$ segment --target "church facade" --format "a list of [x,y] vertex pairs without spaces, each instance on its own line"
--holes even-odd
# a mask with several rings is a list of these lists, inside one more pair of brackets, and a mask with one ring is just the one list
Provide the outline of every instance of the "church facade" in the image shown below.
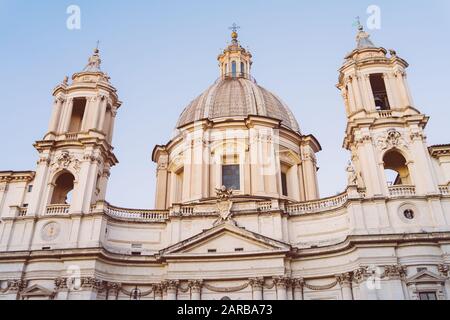
[[319,197],[317,154],[322,148],[313,135],[302,132],[292,112],[281,99],[258,84],[251,75],[252,54],[241,46],[236,31],[232,32],[232,41],[218,57],[220,78],[183,110],[178,120],[174,136],[165,144],[154,147],[152,159],[157,165],[155,210],[118,208],[105,200],[111,168],[119,162],[113,153],[112,140],[115,121],[122,103],[107,74],[101,70],[99,49],[95,50],[84,70],[66,79],[53,90],[54,104],[47,134],[34,144],[38,154],[35,171],[0,171],[0,299],[86,299],[211,300],[215,299],[250,300],[307,300],[328,299],[345,300],[384,299],[413,300],[450,300],[450,145],[427,146],[425,130],[429,118],[414,105],[406,76],[407,62],[394,51],[375,46],[360,25],[355,49],[347,55],[340,69],[337,87],[342,95],[347,122],[343,145],[352,158],[347,168],[349,186],[340,194],[325,199]]

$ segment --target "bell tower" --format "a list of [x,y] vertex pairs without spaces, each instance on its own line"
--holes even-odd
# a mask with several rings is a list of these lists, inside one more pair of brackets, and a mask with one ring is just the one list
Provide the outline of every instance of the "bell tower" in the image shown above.
[[107,74],[101,70],[101,60],[98,47],[90,57],[86,67],[80,72],[73,74],[71,83],[67,77],[53,91],[54,103],[47,134],[34,145],[39,154],[32,196],[28,210],[28,215],[59,214],[77,214],[88,213],[92,205],[97,202],[105,199],[106,189],[111,167],[118,163],[113,151],[112,140],[115,119],[117,111],[121,104]]
[[345,57],[345,61],[339,72],[339,81],[337,86],[343,96],[347,118],[347,125],[344,143],[344,147],[351,152],[352,160],[358,182],[359,188],[366,188],[367,195],[372,197],[404,194],[405,195],[417,194],[424,195],[438,193],[437,180],[433,169],[430,155],[427,148],[424,130],[429,118],[418,110],[414,103],[408,86],[406,70],[408,63],[397,55],[394,50],[388,50],[374,45],[368,33],[359,25],[356,39],[357,47]]

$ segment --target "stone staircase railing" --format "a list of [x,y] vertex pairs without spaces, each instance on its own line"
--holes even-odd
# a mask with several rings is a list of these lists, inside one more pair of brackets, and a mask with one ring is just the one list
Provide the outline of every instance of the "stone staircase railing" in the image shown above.
[[115,218],[125,220],[147,222],[162,222],[168,219],[169,214],[169,210],[155,210],[133,209],[121,208],[117,207],[107,204],[104,208],[104,212],[109,216]]
[[312,201],[296,203],[297,204],[290,204],[286,205],[286,209],[287,213],[294,215],[298,215],[310,213],[314,213],[318,212],[325,211],[339,207],[346,203],[348,199],[347,191],[336,196],[328,198]]

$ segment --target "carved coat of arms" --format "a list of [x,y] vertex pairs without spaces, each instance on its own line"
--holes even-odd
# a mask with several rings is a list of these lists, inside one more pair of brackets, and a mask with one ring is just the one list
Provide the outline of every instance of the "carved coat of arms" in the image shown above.
[[219,217],[214,224],[215,225],[219,224],[226,221],[232,221],[232,214],[231,210],[233,202],[229,199],[232,195],[233,190],[229,189],[228,189],[224,186],[220,187],[222,188],[217,188],[216,191],[216,195],[218,199],[216,206],[216,209],[218,213]]

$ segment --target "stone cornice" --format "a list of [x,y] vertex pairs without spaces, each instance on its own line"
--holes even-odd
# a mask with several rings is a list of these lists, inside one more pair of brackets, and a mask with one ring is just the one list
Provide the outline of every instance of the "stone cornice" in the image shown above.
[[[282,257],[289,257],[294,260],[299,258],[335,255],[344,254],[350,250],[354,250],[360,247],[365,247],[415,245],[418,243],[450,244],[450,232],[435,232],[437,233],[417,234],[410,234],[406,235],[402,234],[380,235],[350,236],[344,241],[338,244],[316,248],[302,249],[292,248],[290,252],[285,251],[271,252],[266,254]],[[164,261],[159,259],[157,254],[149,256],[139,256],[125,255],[111,252],[103,248],[86,248],[82,249],[67,249],[24,251],[4,252],[0,252],[0,261],[15,261],[20,262],[39,261],[69,259],[74,260],[99,259],[104,262],[128,265],[132,264],[139,265],[144,265],[163,266]],[[198,261],[203,258],[200,256],[187,256],[183,258],[192,261]],[[264,252],[260,253],[253,253],[254,256],[265,256]],[[233,253],[234,259],[241,259],[243,258]],[[182,257],[172,257],[175,262]],[[204,256],[211,258],[209,255],[205,254]]]
[[35,175],[35,171],[0,171],[0,183],[4,183],[25,182],[30,182],[34,179]]
[[431,146],[428,148],[429,152],[433,157],[437,158],[445,156],[450,156],[450,144],[445,144],[441,145],[435,145]]

